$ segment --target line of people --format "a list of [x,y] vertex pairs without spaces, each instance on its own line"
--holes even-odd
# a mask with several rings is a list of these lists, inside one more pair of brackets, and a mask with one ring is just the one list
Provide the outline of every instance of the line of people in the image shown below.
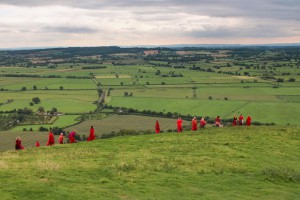
[[[244,118],[242,114],[237,119],[236,113],[233,118],[232,125],[233,126],[237,126],[237,122],[239,126],[243,126],[244,124]],[[198,122],[196,117],[195,116],[192,120],[191,125],[191,129],[192,131],[196,131],[198,128]],[[217,127],[223,127],[223,125],[220,116],[216,116],[214,125]],[[182,132],[183,131],[182,124],[183,120],[179,117],[177,121],[177,130],[178,132]],[[200,128],[204,128],[208,122],[202,117],[200,121],[199,120],[200,125],[199,126]],[[155,133],[161,133],[159,121],[157,120],[156,119],[155,129]],[[246,126],[251,126],[252,120],[252,119],[249,114],[246,120]]]
[[[47,146],[51,146],[55,144],[55,140],[54,135],[51,130],[48,135],[48,139],[46,145]],[[21,138],[17,136],[15,146],[15,150],[22,150],[26,148],[22,145],[22,143]],[[76,129],[68,134],[69,143],[75,143],[77,142],[75,138],[76,133]],[[91,126],[90,131],[89,137],[88,137],[87,141],[91,141],[95,139],[95,131],[93,126]],[[61,133],[58,139],[58,144],[64,144],[64,133]],[[35,144],[36,147],[40,147],[40,142],[37,140]]]
[[[240,126],[244,125],[244,118],[242,114],[237,119],[236,113],[233,118],[232,125],[233,126],[237,126],[237,124]],[[53,134],[51,130],[49,133],[48,140],[46,144],[46,146],[51,146],[55,144],[55,139]],[[16,138],[15,149],[17,150],[21,150],[25,148],[22,144],[20,136]],[[77,142],[75,138],[76,133],[76,129],[68,134],[69,143],[73,143]],[[195,132],[198,128],[198,122],[196,117],[193,117],[191,125],[191,130]],[[88,137],[87,141],[91,141],[95,139],[95,133],[94,128],[95,127],[91,126],[90,131],[89,137]],[[180,134],[183,130],[182,124],[183,120],[179,117],[177,121],[177,130]],[[223,125],[220,116],[215,117],[215,121],[214,125],[217,127],[223,127]],[[161,131],[159,122],[156,119],[155,129],[155,133],[160,133]],[[203,117],[202,117],[200,121],[199,120],[200,126],[200,128],[204,128],[205,127],[207,123]],[[64,144],[64,135],[65,134],[61,133],[58,139],[58,144]],[[246,120],[246,126],[250,126],[252,121],[252,119],[249,114]],[[40,147],[40,145],[39,141],[36,141],[35,147]]]

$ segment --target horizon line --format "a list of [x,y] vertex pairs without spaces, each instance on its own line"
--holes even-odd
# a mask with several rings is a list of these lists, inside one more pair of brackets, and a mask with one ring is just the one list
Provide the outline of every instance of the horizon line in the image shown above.
[[140,48],[144,47],[145,48],[152,48],[167,47],[171,47],[175,48],[178,47],[182,48],[187,47],[233,47],[253,46],[251,47],[260,46],[267,46],[265,47],[272,46],[300,46],[300,43],[270,43],[266,44],[262,43],[252,44],[228,44],[218,43],[216,44],[176,44],[156,45],[150,45],[152,44],[144,45],[115,45],[85,46],[38,46],[18,47],[14,47],[0,48],[1,51],[10,50],[34,50],[43,49],[64,48],[79,48],[106,47],[110,47],[131,48],[136,48],[134,47]]

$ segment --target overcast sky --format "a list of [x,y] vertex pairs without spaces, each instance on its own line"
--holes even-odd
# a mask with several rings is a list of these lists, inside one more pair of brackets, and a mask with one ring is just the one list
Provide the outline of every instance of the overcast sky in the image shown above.
[[0,0],[0,48],[65,46],[102,46],[115,45],[119,46],[130,45],[156,45],[179,44],[250,44],[283,43],[300,43],[300,0],[119,0]]

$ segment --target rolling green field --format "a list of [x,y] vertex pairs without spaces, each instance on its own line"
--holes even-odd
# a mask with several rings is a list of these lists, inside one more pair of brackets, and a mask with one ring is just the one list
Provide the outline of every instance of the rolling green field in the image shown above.
[[225,119],[232,119],[234,114],[242,114],[245,116],[250,114],[253,120],[259,122],[268,123],[272,122],[276,124],[282,125],[291,124],[299,124],[299,116],[300,114],[299,103],[287,102],[281,102],[273,101],[275,102],[257,101],[236,101],[214,100],[181,99],[176,99],[156,98],[152,97],[148,98],[130,97],[115,97],[111,99],[110,104],[114,106],[127,107],[136,109],[143,110],[147,107],[147,109],[155,111],[172,112],[177,112],[185,115],[189,114],[193,116],[209,116],[214,118],[218,115]]
[[57,145],[50,147],[33,148],[22,151],[10,151],[0,152],[0,177],[3,183],[0,187],[1,199],[130,199],[276,199],[298,199],[300,195],[299,135],[299,128],[295,127],[233,127],[231,128],[209,128],[201,132],[185,132],[181,134],[173,133],[121,137],[74,144]]
[[[0,63],[0,110],[3,115],[8,112],[26,107],[32,109],[36,113],[41,106],[48,112],[55,107],[60,114],[86,115],[95,112],[101,114],[101,109],[106,106],[133,108],[140,112],[149,110],[164,113],[168,112],[194,116],[206,116],[214,119],[218,114],[223,119],[231,119],[234,114],[251,115],[253,121],[264,123],[274,123],[278,125],[295,124],[300,125],[300,71],[298,58],[294,56],[298,49],[289,49],[263,48],[254,50],[250,49],[203,49],[181,50],[168,49],[158,50],[158,54],[148,55],[141,49],[129,50],[129,53],[111,52],[107,54],[101,50],[102,54],[95,51],[88,55],[80,56],[82,49],[64,54],[65,49],[59,49],[45,52],[41,50],[29,54],[16,52],[10,57],[10,52],[3,52]],[[58,125],[64,127],[74,124],[75,119],[67,119],[63,122],[58,120]],[[39,104],[29,105],[34,97],[38,97],[42,100]],[[101,91],[105,93],[105,101],[101,102]],[[19,126],[12,130],[20,130]],[[16,60],[13,64],[11,58]]]

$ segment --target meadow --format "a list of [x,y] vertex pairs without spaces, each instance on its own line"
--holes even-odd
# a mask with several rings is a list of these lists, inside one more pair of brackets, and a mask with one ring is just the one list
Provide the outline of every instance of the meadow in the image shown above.
[[[105,106],[132,108],[136,109],[140,112],[145,111],[168,112],[194,116],[214,118],[218,115],[223,119],[231,119],[234,114],[252,115],[253,121],[264,123],[274,123],[278,125],[299,124],[300,118],[300,83],[299,76],[300,72],[298,59],[287,53],[282,58],[282,49],[260,49],[256,55],[250,48],[245,50],[227,49],[204,49],[182,50],[167,49],[143,53],[142,49],[129,50],[130,53],[118,52],[106,54],[100,54],[94,51],[89,55],[79,56],[83,49],[65,55],[63,53],[66,49],[59,49],[47,52],[37,51],[31,54],[22,53],[20,62],[4,64],[0,64],[0,109],[2,113],[27,107],[36,112],[42,106],[47,112],[54,108],[63,115],[70,114],[74,116],[81,115],[106,114],[101,109]],[[60,117],[55,123],[63,128],[76,123],[75,117],[71,119]],[[105,92],[105,101],[100,105],[99,91]],[[40,97],[41,103],[29,105],[34,97]],[[109,125],[104,130],[115,130]],[[22,126],[17,126],[13,131],[20,130]],[[24,59],[29,61],[24,65]],[[47,128],[52,125],[44,124]],[[285,49],[288,53],[291,49]],[[19,56],[15,56],[16,61]],[[61,56],[58,60],[57,56]]]
[[300,195],[299,139],[299,127],[255,127],[208,128],[200,132],[168,133],[120,137],[73,144],[56,145],[51,147],[29,148],[22,151],[10,151],[0,152],[0,178],[5,183],[0,186],[1,199],[123,199],[275,199],[298,199]]

